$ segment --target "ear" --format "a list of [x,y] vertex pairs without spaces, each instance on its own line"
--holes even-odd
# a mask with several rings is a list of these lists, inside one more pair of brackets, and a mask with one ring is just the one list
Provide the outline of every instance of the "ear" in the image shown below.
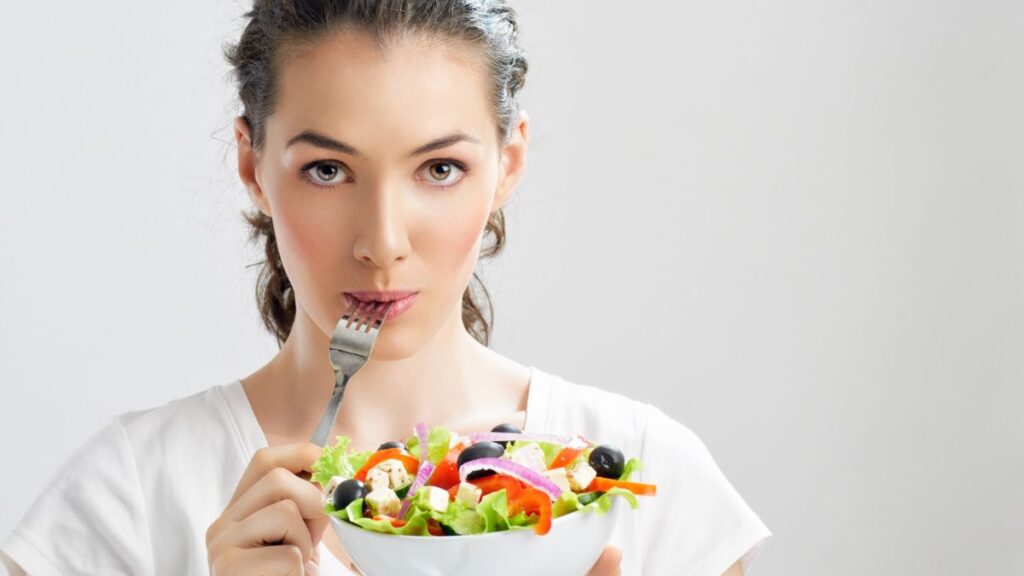
[[237,116],[234,121],[234,130],[236,142],[239,175],[253,203],[261,212],[269,217],[272,216],[269,203],[259,181],[258,164],[258,156],[252,146],[250,127],[247,120],[242,116]]
[[499,180],[492,208],[492,213],[503,207],[508,202],[526,167],[528,143],[528,134],[529,121],[528,114],[524,111],[519,111],[517,124],[513,130],[510,141],[504,145],[501,154],[499,173]]

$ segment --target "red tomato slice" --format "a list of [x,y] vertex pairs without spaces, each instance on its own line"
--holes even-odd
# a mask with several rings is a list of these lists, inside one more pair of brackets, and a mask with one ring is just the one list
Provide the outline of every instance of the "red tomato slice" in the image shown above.
[[564,447],[558,454],[547,469],[553,469],[567,466],[569,464],[583,451],[583,448],[578,448]]
[[435,486],[447,490],[453,486],[457,486],[460,480],[457,465],[457,460],[459,455],[464,448],[463,444],[459,443],[448,451],[444,459],[438,464],[428,480],[427,485]]

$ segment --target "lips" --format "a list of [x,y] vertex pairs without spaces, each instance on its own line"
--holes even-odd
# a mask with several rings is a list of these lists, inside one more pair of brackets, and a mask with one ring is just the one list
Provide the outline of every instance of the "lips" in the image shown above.
[[418,292],[410,291],[357,291],[344,293],[348,306],[359,305],[366,309],[371,305],[374,311],[384,303],[391,302],[391,307],[384,320],[393,320],[410,308],[415,302],[418,296]]
[[417,293],[416,291],[396,291],[358,291],[348,292],[345,294],[350,295],[363,302],[387,302],[399,300],[406,298]]

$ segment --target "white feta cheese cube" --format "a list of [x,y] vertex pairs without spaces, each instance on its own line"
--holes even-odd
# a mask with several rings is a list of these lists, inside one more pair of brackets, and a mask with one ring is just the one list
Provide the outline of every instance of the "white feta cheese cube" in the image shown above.
[[402,487],[410,483],[410,476],[402,462],[396,459],[387,459],[377,464],[368,472],[367,477],[369,481],[370,474],[376,471],[384,475],[386,480],[382,486],[394,489]]
[[429,506],[433,509],[439,512],[444,512],[447,510],[449,503],[449,495],[447,491],[435,486],[425,486],[418,489],[421,491],[426,491],[427,495],[425,497]]
[[567,477],[570,487],[575,491],[584,491],[597,475],[594,470],[587,462],[581,461],[567,470]]
[[389,474],[380,468],[374,467],[368,472],[364,483],[369,491],[371,491],[382,488],[390,488],[390,481]]
[[464,503],[471,509],[475,509],[482,496],[482,491],[479,487],[467,482],[460,482],[456,496],[456,500]]
[[326,498],[331,499],[334,491],[337,486],[346,479],[345,477],[336,475],[331,477],[331,478],[327,484],[324,488],[323,493]]
[[531,442],[520,447],[510,452],[506,452],[505,455],[511,461],[537,471],[543,471],[547,469],[544,452],[537,443]]
[[396,516],[400,510],[401,506],[401,502],[394,491],[388,488],[378,488],[368,493],[364,500],[371,510],[372,515],[379,515]]
[[406,464],[402,464],[400,460],[391,458],[382,462],[371,468],[367,473],[367,487],[371,490],[378,488],[389,488],[393,490],[410,485],[410,480],[409,472],[406,468]]
[[562,490],[567,492],[572,490],[568,480],[566,469],[563,467],[543,471],[542,474],[555,484]]

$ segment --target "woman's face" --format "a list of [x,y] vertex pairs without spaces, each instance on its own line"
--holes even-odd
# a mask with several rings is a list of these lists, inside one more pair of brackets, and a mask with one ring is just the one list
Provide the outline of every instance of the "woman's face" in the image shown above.
[[266,126],[266,140],[257,158],[251,151],[247,126],[240,118],[236,120],[240,173],[254,203],[273,220],[279,251],[295,293],[299,315],[305,313],[327,339],[348,306],[345,292],[403,290],[419,292],[414,305],[390,323],[375,347],[375,359],[397,359],[411,355],[451,322],[461,322],[461,298],[477,263],[482,236],[488,217],[505,203],[525,165],[526,117],[523,113],[512,141],[504,147],[499,143],[489,97],[489,81],[479,52],[459,45],[413,37],[396,42],[386,53],[378,52],[364,33],[344,32],[288,59],[281,73],[279,98]]

